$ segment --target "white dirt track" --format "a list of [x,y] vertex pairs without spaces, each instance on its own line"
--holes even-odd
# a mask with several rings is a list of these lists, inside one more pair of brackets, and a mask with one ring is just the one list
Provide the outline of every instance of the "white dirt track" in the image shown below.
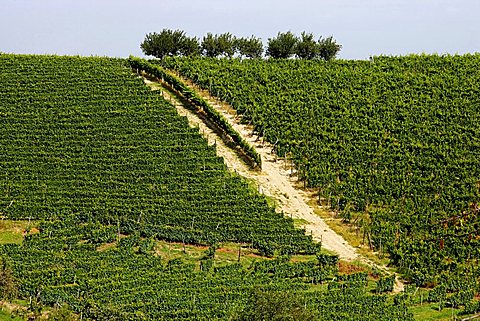
[[[293,170],[289,162],[277,157],[272,151],[274,146],[253,134],[253,127],[245,124],[240,124],[240,117],[231,106],[212,97],[209,92],[201,89],[190,81],[182,78],[185,84],[194,90],[204,99],[227,119],[236,131],[262,156],[262,171],[252,169],[239,157],[237,153],[225,144],[215,131],[208,127],[198,115],[187,108],[172,94],[162,88],[162,84],[148,80],[144,78],[145,82],[153,89],[162,90],[164,97],[174,105],[180,115],[186,116],[191,126],[198,127],[200,132],[211,144],[216,144],[217,154],[223,158],[229,169],[250,180],[254,180],[260,192],[275,199],[277,211],[295,219],[301,219],[304,223],[300,226],[305,228],[307,234],[312,235],[313,239],[321,243],[323,248],[337,254],[341,259],[349,261],[357,260],[370,266],[378,268],[390,274],[387,268],[376,264],[370,260],[358,254],[355,248],[348,243],[345,239],[330,228],[321,217],[315,214],[312,208],[308,203],[311,197],[307,192],[298,187],[297,181],[291,174]],[[397,277],[394,292],[399,292],[403,290],[403,285]]]

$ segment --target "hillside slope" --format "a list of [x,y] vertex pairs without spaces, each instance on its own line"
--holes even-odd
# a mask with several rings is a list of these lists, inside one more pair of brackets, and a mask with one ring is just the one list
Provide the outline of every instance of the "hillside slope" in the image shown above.
[[358,228],[371,243],[375,250],[389,254],[393,262],[418,284],[435,283],[440,281],[441,272],[458,274],[476,264],[480,246],[479,219],[480,183],[479,99],[480,55],[452,56],[375,57],[372,61],[337,61],[333,62],[286,60],[191,59],[181,58],[168,60],[164,63],[189,78],[221,99],[228,102],[242,115],[244,122],[252,123],[258,133],[274,145],[277,156],[292,155],[300,180],[317,189],[320,202],[341,213],[344,219]]
[[[337,257],[318,252],[319,248],[303,231],[294,228],[292,220],[278,214],[266,204],[265,198],[249,188],[246,182],[227,171],[223,162],[196,130],[188,127],[186,119],[177,115],[174,107],[144,85],[142,80],[134,75],[123,60],[104,58],[4,55],[0,56],[0,207],[3,218],[36,220],[37,228],[25,231],[22,244],[5,244],[0,246],[0,268],[9,285],[1,284],[2,298],[25,300],[31,313],[66,305],[82,320],[239,320],[255,312],[258,300],[284,294],[293,310],[303,311],[316,320],[379,320],[412,319],[403,300],[398,301],[382,293],[390,291],[391,279],[379,279],[376,294],[368,292],[373,283],[367,272],[361,269],[349,274],[340,273]],[[219,262],[218,244],[227,241],[238,242],[238,263]],[[171,243],[166,251],[159,248],[159,241],[181,242],[183,249],[182,257],[169,259]],[[186,244],[207,245],[200,257],[192,258],[185,250]],[[242,246],[257,249],[254,259],[245,260],[241,257]],[[293,253],[318,254],[299,257],[294,261],[289,258]],[[257,254],[274,255],[274,259],[268,259]]]
[[264,198],[250,190],[242,180],[227,171],[222,159],[217,157],[213,146],[209,146],[196,130],[188,127],[186,119],[178,116],[175,109],[164,101],[161,96],[151,92],[126,66],[125,61],[95,58],[15,56],[2,55],[1,85],[2,105],[0,111],[0,174],[0,208],[3,216],[10,219],[59,219],[72,214],[80,221],[94,220],[106,224],[118,224],[121,232],[139,231],[143,234],[173,241],[205,244],[226,240],[250,243],[270,243],[271,234],[282,235],[275,243],[284,241],[296,248],[291,251],[307,250],[311,243],[302,231],[293,229],[292,221],[277,214],[267,206]]

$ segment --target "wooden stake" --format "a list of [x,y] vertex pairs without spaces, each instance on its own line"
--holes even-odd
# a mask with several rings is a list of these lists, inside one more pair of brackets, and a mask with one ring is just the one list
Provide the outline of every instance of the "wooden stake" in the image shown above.
[[241,244],[239,244],[238,253],[238,260],[236,261],[240,262],[241,258]]

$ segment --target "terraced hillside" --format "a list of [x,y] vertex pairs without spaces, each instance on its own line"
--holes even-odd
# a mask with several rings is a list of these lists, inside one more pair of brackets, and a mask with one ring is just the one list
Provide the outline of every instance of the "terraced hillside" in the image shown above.
[[345,220],[357,227],[375,250],[389,254],[393,262],[417,284],[438,284],[444,278],[474,270],[471,282],[478,282],[478,258],[480,254],[480,142],[479,138],[480,126],[480,54],[460,56],[438,56],[376,57],[369,61],[336,61],[332,62],[288,60],[193,59],[181,58],[167,60],[165,64],[233,106],[243,117],[243,121],[253,123],[257,131],[274,145],[278,155],[291,157],[296,164],[299,179],[316,188],[321,203],[341,212]]
[[[10,55],[0,54],[0,211],[3,219],[35,221],[36,228],[25,230],[23,242],[0,245],[1,300],[23,299],[29,312],[35,315],[56,306],[67,306],[81,320],[241,320],[256,317],[269,318],[268,311],[255,309],[264,300],[271,304],[277,296],[282,305],[310,319],[383,320],[411,319],[405,295],[395,299],[382,293],[390,291],[394,279],[379,279],[376,285],[366,272],[340,274],[337,257],[318,252],[319,246],[293,226],[293,221],[278,214],[240,178],[228,172],[213,148],[157,93],[150,91],[130,69],[124,59]],[[236,242],[239,263],[218,262],[217,247],[226,242]],[[188,244],[205,245],[205,252],[199,257],[190,257],[185,249]],[[184,247],[180,258],[170,258],[173,241]],[[241,252],[253,250],[255,259],[242,260]],[[159,243],[168,240],[168,250],[161,250]],[[288,255],[304,254],[293,262]],[[270,260],[258,254],[276,257]],[[375,294],[368,291],[374,285]]]

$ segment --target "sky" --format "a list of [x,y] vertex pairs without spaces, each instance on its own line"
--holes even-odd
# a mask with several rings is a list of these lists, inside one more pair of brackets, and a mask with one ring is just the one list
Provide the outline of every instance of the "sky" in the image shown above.
[[163,28],[184,30],[188,35],[202,38],[208,31],[217,34],[228,32],[240,37],[255,35],[261,38],[265,44],[279,32],[291,31],[299,35],[303,31],[311,32],[317,37],[332,36],[343,46],[338,58],[347,59],[366,59],[374,55],[402,55],[415,53],[459,54],[480,52],[480,0],[263,0],[240,0],[236,1],[220,0],[13,0],[0,0],[0,52],[71,55],[128,57],[130,55],[143,56],[139,46],[148,32],[160,32]]

